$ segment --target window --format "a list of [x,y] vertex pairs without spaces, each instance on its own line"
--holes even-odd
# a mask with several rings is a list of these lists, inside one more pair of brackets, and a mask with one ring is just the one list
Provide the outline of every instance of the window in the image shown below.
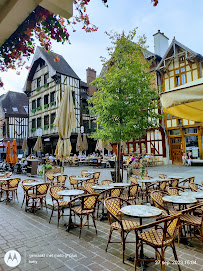
[[182,119],[178,119],[178,125],[181,126],[182,126],[183,122],[182,124]]
[[37,78],[37,87],[38,89],[41,85],[41,77]]
[[175,130],[170,130],[170,135],[180,135],[181,134],[179,129],[173,129]]
[[36,128],[36,119],[32,119],[32,129]]
[[197,132],[197,128],[196,127],[192,127],[190,128],[186,128],[185,130],[185,134],[196,134]]
[[38,98],[37,101],[37,107],[40,107],[41,105],[41,98]]
[[181,74],[181,84],[185,84],[186,82],[185,74]]
[[53,124],[55,119],[56,115],[57,114],[53,113],[52,112],[51,117],[50,123]]
[[45,115],[47,116],[44,116],[44,125],[49,125],[49,115]]
[[48,83],[49,73],[48,73],[44,75],[44,85]]
[[179,86],[180,84],[180,76],[176,76],[175,79],[176,77],[176,86]]
[[41,128],[41,117],[39,118],[37,118],[37,128]]
[[36,100],[33,100],[32,103],[32,109],[36,109]]
[[49,95],[48,94],[44,96],[44,105],[48,104],[49,102]]
[[51,92],[50,97],[50,103],[55,101],[55,92]]
[[179,74],[179,69],[176,69],[175,72],[175,74]]
[[181,63],[185,61],[185,57],[183,56],[181,57],[180,58],[180,63]]
[[16,107],[12,107],[13,112],[18,112],[18,108]]
[[75,104],[75,91],[72,91],[72,95],[74,106]]

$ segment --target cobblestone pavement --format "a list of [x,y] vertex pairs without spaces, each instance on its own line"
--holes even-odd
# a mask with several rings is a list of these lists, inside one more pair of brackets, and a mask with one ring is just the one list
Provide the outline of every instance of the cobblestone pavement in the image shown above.
[[[85,227],[82,231],[82,235],[79,240],[79,228],[74,228],[68,233],[64,224],[67,220],[67,216],[61,219],[59,228],[57,228],[57,220],[55,216],[50,223],[48,223],[50,215],[50,210],[44,209],[37,211],[36,215],[29,212],[25,212],[21,206],[23,194],[22,188],[19,186],[19,202],[13,201],[7,204],[0,202],[0,271],[19,270],[39,270],[48,271],[54,270],[58,271],[67,270],[83,271],[88,270],[105,270],[134,270],[133,263],[127,260],[125,264],[122,263],[121,248],[121,244],[110,244],[107,254],[105,251],[106,244],[109,232],[109,226],[107,221],[96,221],[98,232],[97,236],[94,228]],[[182,270],[203,270],[203,260],[202,253],[203,245],[198,241],[192,241],[193,247],[189,247],[181,244],[179,248],[176,243],[177,252]],[[149,175],[156,177],[158,173],[175,174],[181,175],[184,177],[195,176],[199,183],[203,181],[201,167],[160,166],[158,167],[149,168]],[[18,266],[12,269],[5,264],[4,260],[4,256],[6,252],[13,249],[17,250],[22,257],[21,262]],[[134,256],[135,244],[126,244],[125,256]],[[70,175],[79,175],[81,168],[66,167],[64,172]],[[110,178],[110,169],[101,169],[101,175],[100,180]],[[160,266],[150,262],[146,270],[160,270]],[[146,246],[145,253],[148,257],[154,257],[154,251]],[[177,264],[169,264],[165,270],[178,270]],[[174,259],[170,247],[166,252],[166,259]],[[128,240],[135,240],[134,233],[129,233]],[[116,240],[120,240],[120,236],[115,232],[113,236]],[[22,175],[21,178],[24,179],[27,177]],[[149,223],[147,219],[142,222]]]

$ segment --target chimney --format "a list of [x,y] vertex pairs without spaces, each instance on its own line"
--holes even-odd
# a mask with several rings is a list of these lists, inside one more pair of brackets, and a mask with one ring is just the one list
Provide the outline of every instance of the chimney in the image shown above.
[[155,54],[160,56],[163,57],[165,53],[168,48],[168,41],[169,39],[163,34],[165,33],[161,33],[159,29],[158,32],[153,35],[154,37],[154,52]]
[[93,94],[96,90],[96,86],[91,86],[90,83],[96,79],[96,72],[95,70],[90,68],[89,66],[86,70],[87,79],[88,91],[88,95],[90,96],[94,95]]

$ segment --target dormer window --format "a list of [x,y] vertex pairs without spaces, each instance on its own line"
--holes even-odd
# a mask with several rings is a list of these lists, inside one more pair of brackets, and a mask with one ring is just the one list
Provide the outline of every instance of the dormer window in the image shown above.
[[185,56],[181,56],[183,57],[180,57],[180,63],[183,63],[185,60]]
[[18,108],[16,107],[12,107],[13,112],[18,112]]

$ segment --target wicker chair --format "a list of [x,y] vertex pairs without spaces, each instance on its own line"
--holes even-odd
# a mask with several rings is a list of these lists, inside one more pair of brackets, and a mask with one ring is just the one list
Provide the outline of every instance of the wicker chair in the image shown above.
[[102,180],[101,183],[101,185],[110,185],[112,182],[112,180]]
[[197,190],[203,187],[203,186],[195,183],[191,183],[190,182],[189,187],[191,190],[191,191],[195,192],[199,191]]
[[[194,206],[184,210],[182,210],[182,215],[180,218],[180,224],[178,238],[178,246],[180,242],[180,238],[191,238],[191,239],[195,238],[199,240],[203,243],[203,209],[199,208],[203,206],[203,203],[201,203]],[[189,235],[183,236],[181,234],[181,230],[184,226],[185,229],[185,225],[187,228],[187,233],[189,233]],[[190,213],[195,212],[196,212],[197,208],[201,210],[201,216],[196,216]]]
[[138,181],[136,177],[130,177],[130,180],[131,184],[138,184]]
[[81,176],[84,177],[88,177],[88,174],[86,170],[82,170],[81,172]]
[[[189,185],[190,183],[194,183],[195,177],[191,177],[187,178],[179,182],[179,187],[185,189],[189,189]],[[185,184],[189,183],[188,184],[188,185]]]
[[33,187],[32,186],[28,186],[26,185],[25,187],[24,183],[32,183],[37,181],[33,179],[26,179],[24,180],[20,183],[22,188],[23,188],[24,194],[23,201],[21,207],[22,209],[25,200],[26,198],[27,193],[31,192],[29,193],[31,193]]
[[64,188],[66,180],[68,177],[68,175],[61,175],[63,176],[59,175],[61,176],[57,176],[57,180],[52,182],[53,185],[56,185],[63,186]]
[[88,182],[84,183],[83,188],[87,194],[94,194],[95,192],[95,190],[91,187],[95,185],[94,183],[86,183]]
[[[123,262],[124,264],[125,244],[128,243],[135,243],[133,242],[126,242],[126,240],[128,233],[135,230],[139,225],[139,223],[127,220],[122,220],[122,214],[120,211],[121,207],[125,204],[129,204],[128,202],[120,198],[114,197],[110,197],[106,199],[105,198],[104,205],[106,209],[110,226],[110,230],[109,237],[107,243],[106,250],[107,252],[109,243],[121,243],[122,245],[122,256]],[[121,236],[121,241],[111,241],[111,237],[114,230],[119,232]],[[116,222],[112,222],[112,217],[115,221]]]
[[70,177],[69,175],[69,181],[71,185],[72,190],[73,189],[77,188],[78,190],[78,181],[79,180],[73,179],[77,177],[75,175],[71,175]]
[[172,196],[173,195],[180,195],[179,192],[180,191],[185,191],[183,189],[175,187],[169,187],[165,190],[167,190],[168,194]]
[[17,193],[18,185],[21,180],[20,178],[13,178],[11,179],[10,179],[6,181],[2,185],[2,192],[6,192],[6,205],[9,200],[9,195],[11,191],[12,197],[12,199],[14,199],[16,195],[17,201],[18,199],[18,195]]
[[57,186],[51,186],[49,190],[49,192],[52,198],[52,212],[49,221],[50,224],[51,220],[51,219],[53,215],[54,210],[57,210],[58,214],[58,222],[57,226],[59,227],[59,221],[62,216],[64,216],[64,209],[69,207],[69,201],[61,201],[62,198],[63,200],[63,196],[58,196],[57,192],[65,190],[64,189],[64,187],[55,185]]
[[[29,201],[32,200],[32,206],[34,214],[35,214],[37,209],[40,207],[42,208],[43,204],[43,200],[44,202],[47,210],[46,201],[46,197],[47,193],[50,183],[42,183],[44,184],[40,184],[36,185],[35,189],[35,193],[31,193],[27,194],[26,201],[26,212],[29,206]],[[37,204],[39,203],[40,205]]]
[[98,183],[98,181],[100,176],[100,172],[96,172],[93,174],[94,182],[97,183]]
[[167,177],[168,176],[164,174],[160,174],[157,176],[161,179],[166,179]]
[[164,182],[159,183],[159,190],[161,191],[165,191],[166,190],[167,182],[164,181]]
[[127,194],[125,194],[123,193],[120,197],[125,200],[129,202],[134,202],[134,204],[136,204],[136,200],[138,193],[138,185],[136,184],[132,184],[128,186],[127,189]]
[[88,179],[87,178],[86,183],[91,183],[95,184],[95,180],[92,178]]
[[48,181],[53,181],[54,179],[54,178],[53,174],[58,173],[62,172],[61,171],[61,168],[57,167],[54,167],[54,168],[48,170],[45,175]]
[[[138,261],[156,261],[156,259],[145,259],[139,258],[139,249],[145,244],[150,246],[155,249],[156,254],[160,260],[161,269],[165,271],[165,263],[166,261],[164,256],[166,248],[170,246],[172,248],[175,260],[176,260],[179,270],[181,270],[179,265],[178,263],[178,259],[175,247],[175,242],[176,232],[179,224],[180,218],[181,213],[180,212],[168,217],[157,221],[146,225],[140,226],[136,232],[136,248],[135,267],[135,271],[137,270],[137,265]],[[147,231],[142,232],[143,229],[147,229]],[[164,223],[163,227],[159,224]],[[137,231],[141,231],[139,235]],[[140,257],[144,257],[141,254]],[[148,228],[153,228],[151,229],[148,230]]]
[[171,185],[169,186],[174,187],[178,187],[179,184],[179,180],[178,179],[174,179],[171,181]]
[[[74,199],[70,201],[69,205],[70,207],[70,212],[69,223],[68,232],[70,229],[70,227],[72,223],[72,212],[80,218],[80,228],[79,239],[81,236],[81,232],[84,226],[87,224],[89,228],[89,216],[91,216],[93,221],[94,226],[97,234],[97,230],[95,220],[94,211],[95,213],[95,208],[99,194],[90,194],[88,195],[83,195]],[[75,206],[75,202],[78,201],[80,201],[80,206]],[[87,217],[87,221],[83,224],[83,221],[84,217]],[[87,223],[88,221],[88,225]]]
[[168,210],[168,209],[165,204],[162,198],[163,198],[164,194],[164,193],[158,190],[155,190],[151,192],[151,197],[153,202],[155,206],[156,207],[162,210],[162,216],[167,216],[175,213],[176,212],[172,210]]

